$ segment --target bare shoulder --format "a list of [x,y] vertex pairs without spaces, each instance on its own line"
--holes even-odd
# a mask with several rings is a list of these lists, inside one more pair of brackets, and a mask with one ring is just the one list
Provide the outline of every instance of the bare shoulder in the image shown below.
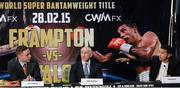
[[159,40],[158,36],[153,32],[149,31],[145,33],[142,37],[142,41],[141,42],[142,46],[154,46]]
[[147,32],[142,36],[143,38],[154,39],[154,38],[158,39],[158,36],[153,32],[149,31]]

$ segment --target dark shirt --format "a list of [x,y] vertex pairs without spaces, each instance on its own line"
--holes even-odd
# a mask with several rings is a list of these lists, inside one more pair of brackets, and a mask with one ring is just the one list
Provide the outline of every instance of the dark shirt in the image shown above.
[[[141,59],[134,59],[130,60],[129,64],[135,66],[148,66],[150,67],[150,71],[149,78],[150,76],[150,81],[155,81],[159,73],[160,68],[161,64],[161,62],[159,58],[159,56],[155,56],[151,57],[151,58],[147,60]],[[168,76],[180,76],[180,70],[179,66],[180,64],[180,60],[175,59],[171,58],[170,57],[169,62],[167,73]]]
[[38,63],[35,59],[31,58],[30,62],[27,63],[27,76],[25,75],[23,69],[23,68],[20,63],[18,59],[16,58],[14,58],[8,62],[8,72],[10,73],[12,81],[13,80],[22,80],[26,79],[26,77],[29,75],[35,79],[35,80],[40,81],[42,80],[40,72],[39,64]]
[[[84,71],[83,70],[83,66],[81,61],[77,61],[76,63],[72,65],[70,73],[70,82],[73,83],[77,83],[81,81],[81,78],[85,78]],[[102,76],[102,72],[99,64],[97,63],[93,60],[91,60],[90,67],[90,74],[88,78],[101,78]]]

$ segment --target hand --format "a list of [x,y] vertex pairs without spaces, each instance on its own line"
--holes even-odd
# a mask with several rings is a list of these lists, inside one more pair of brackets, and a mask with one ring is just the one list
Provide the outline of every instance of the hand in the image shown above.
[[94,51],[93,53],[93,57],[99,61],[100,62],[106,62],[110,60],[112,55],[112,53],[108,53],[105,55],[103,55],[97,51]]
[[33,81],[33,78],[30,74],[28,77],[28,81]]
[[128,58],[119,58],[115,60],[117,61],[115,62],[129,62],[131,60]]
[[40,30],[41,30],[39,26],[35,25],[27,25],[29,26],[25,27],[25,30],[28,30],[28,45],[30,42],[32,30],[35,30],[36,31],[38,35],[38,39],[40,40],[40,34],[41,36]]
[[7,86],[12,86],[10,87],[15,86],[13,87],[17,86],[20,86],[20,81],[18,80],[16,81],[7,81]]
[[118,38],[113,38],[108,45],[108,48],[117,49],[118,49],[126,53],[129,53],[132,47],[132,45],[126,43],[124,39]]
[[40,31],[40,27],[39,27],[36,25],[28,25],[28,26],[24,28],[27,30],[29,31],[27,32],[31,32],[31,30],[36,29],[34,30]]
[[30,75],[28,75],[26,79],[23,80],[25,81],[33,81],[34,78]]
[[124,39],[118,38],[113,38],[108,45],[108,48],[116,49],[120,49],[120,47],[121,45],[126,43]]
[[18,40],[14,41],[14,47],[17,47],[18,45]]

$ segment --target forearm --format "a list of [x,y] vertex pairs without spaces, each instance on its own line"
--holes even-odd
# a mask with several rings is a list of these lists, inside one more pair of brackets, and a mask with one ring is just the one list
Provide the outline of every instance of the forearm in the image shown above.
[[[113,38],[110,43],[109,42],[108,48],[117,49],[119,49],[122,53],[129,54],[133,55],[137,57],[148,58],[151,56],[154,51],[156,43],[156,42],[151,41],[153,42],[147,42],[150,44],[146,44],[139,46],[141,45],[136,46],[126,43],[123,39],[119,38]],[[145,41],[144,43],[146,43]]]
[[13,46],[15,47],[10,47],[10,45],[8,44],[0,46],[0,56],[2,56],[10,53],[14,53],[18,45],[18,40],[16,40],[15,42],[14,40]]
[[7,54],[14,53],[16,49],[16,47],[11,48],[10,46],[9,48],[9,44],[1,46],[0,47],[0,56],[6,55]]

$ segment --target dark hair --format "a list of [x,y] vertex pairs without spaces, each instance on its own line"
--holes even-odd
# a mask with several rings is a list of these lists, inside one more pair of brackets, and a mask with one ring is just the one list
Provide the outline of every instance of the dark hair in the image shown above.
[[137,24],[131,20],[123,20],[125,21],[121,21],[119,25],[118,26],[118,27],[124,24],[125,24],[130,27],[135,27],[133,26],[137,27]]
[[29,48],[23,45],[22,46],[18,46],[16,50],[16,55],[20,54],[24,51],[28,49]]
[[173,54],[172,48],[168,45],[161,45],[161,48],[167,50],[168,55],[169,54]]

